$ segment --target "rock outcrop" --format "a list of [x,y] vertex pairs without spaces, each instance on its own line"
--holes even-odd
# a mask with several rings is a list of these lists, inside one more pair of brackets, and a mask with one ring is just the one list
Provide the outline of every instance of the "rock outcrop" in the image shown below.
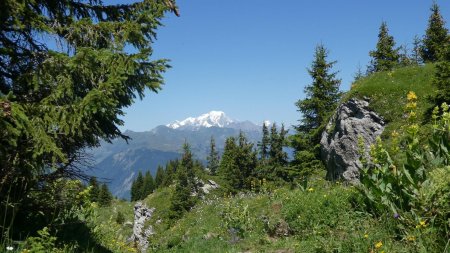
[[203,194],[209,194],[210,191],[215,189],[219,188],[219,186],[215,181],[211,180],[207,180],[207,181],[205,184],[201,179],[200,181],[201,186],[200,189],[202,190]]
[[358,148],[358,138],[363,137],[366,147],[375,142],[376,138],[383,132],[385,124],[381,116],[369,109],[369,102],[366,100],[351,99],[340,105],[328,124],[325,131],[322,134],[320,143],[321,145],[321,156],[327,168],[327,178],[331,180],[342,179],[349,181],[353,183],[359,181],[359,171],[362,166],[359,160],[360,156]]
[[150,219],[152,215],[156,208],[149,208],[141,202],[137,202],[134,207],[134,217],[133,234],[129,240],[135,242],[141,252],[146,252],[149,245],[148,237],[154,234],[153,228],[151,225],[146,228],[144,226],[146,221]]

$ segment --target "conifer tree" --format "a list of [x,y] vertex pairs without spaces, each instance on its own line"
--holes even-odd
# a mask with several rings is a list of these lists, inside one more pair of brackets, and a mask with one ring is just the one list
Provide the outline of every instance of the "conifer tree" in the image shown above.
[[236,163],[241,172],[240,189],[251,189],[251,182],[255,176],[257,163],[257,154],[253,147],[253,143],[249,142],[245,134],[241,131],[238,138],[238,148],[236,156]]
[[187,179],[192,191],[197,193],[196,174],[192,153],[190,147],[190,146],[186,141],[183,146],[183,153],[180,165],[182,171],[183,169],[186,173]]
[[389,35],[388,28],[386,22],[382,22],[379,31],[378,37],[378,41],[376,46],[376,50],[370,52],[369,54],[372,58],[371,63],[368,69],[369,73],[392,70],[397,65],[399,60],[399,56],[398,49],[395,48],[395,42],[393,36]]
[[[116,138],[128,138],[121,131],[123,110],[131,105],[137,97],[143,98],[147,91],[156,92],[162,88],[163,74],[169,66],[167,60],[154,58],[152,46],[162,19],[167,11],[178,12],[173,1],[143,1],[134,3],[108,5],[99,0],[80,1],[76,0],[55,1],[46,0],[19,2],[15,0],[1,0],[0,5],[0,127],[1,131],[0,158],[0,203],[15,203],[10,205],[0,205],[0,214],[14,213],[14,216],[3,217],[3,224],[14,224],[14,217],[30,217],[16,222],[27,222],[27,227],[32,227],[31,222],[40,222],[30,212],[38,209],[46,211],[54,210],[54,204],[29,193],[32,189],[50,189],[46,185],[60,178],[75,178],[88,179],[81,168],[85,165],[85,150],[99,145],[101,141],[110,141]],[[14,233],[29,234],[19,229],[11,229]],[[26,201],[27,208],[20,210],[22,201]],[[37,198],[30,201],[29,197]]]
[[440,12],[439,6],[434,2],[430,10],[432,12],[429,18],[427,30],[425,35],[423,39],[423,46],[421,51],[421,55],[425,63],[438,61],[444,52],[446,46],[450,43],[448,39],[448,30],[445,26],[445,22]]
[[171,200],[170,214],[169,215],[171,219],[176,219],[182,216],[183,213],[189,210],[195,203],[195,199],[191,194],[199,191],[196,187],[196,177],[194,167],[194,163],[192,157],[192,153],[189,145],[186,141],[183,146],[183,153],[182,158],[180,162],[180,167],[177,172],[177,182],[174,193]]
[[99,202],[100,188],[99,184],[96,178],[97,177],[91,177],[89,181],[89,186],[91,187],[90,192],[90,201],[95,202]]
[[327,62],[328,52],[323,45],[318,45],[315,51],[314,60],[308,72],[313,80],[311,84],[305,87],[304,92],[307,98],[296,101],[297,110],[302,113],[303,116],[298,126],[296,126],[296,131],[304,133],[310,133],[319,128],[324,123],[328,116],[335,108],[340,97],[339,86],[342,80],[336,78],[337,72],[331,72],[336,61]]
[[241,179],[242,177],[241,172],[236,162],[236,157],[238,150],[238,148],[234,137],[228,137],[225,142],[224,150],[221,161],[219,167],[219,172],[222,177],[226,180],[228,185],[232,191],[236,190],[241,188]]
[[178,181],[175,188],[175,191],[171,199],[171,203],[169,216],[172,220],[180,218],[185,212],[189,211],[194,204],[195,203],[193,198],[191,195],[191,186],[189,182],[186,170],[183,168],[178,171],[177,176]]
[[262,163],[265,164],[267,159],[268,159],[269,153],[270,140],[269,131],[267,126],[265,122],[264,121],[262,128],[262,138],[260,142],[258,143],[259,151],[260,158]]
[[155,185],[154,180],[151,174],[150,175],[150,171],[147,171],[144,177],[144,181],[142,193],[141,199],[145,199],[148,195],[152,193],[155,188]]
[[423,59],[421,55],[422,45],[422,40],[416,35],[414,38],[413,42],[413,46],[411,58],[413,62],[415,65],[419,65],[423,63]]
[[103,183],[100,189],[99,193],[98,202],[100,206],[109,206],[111,203],[113,198],[112,194],[109,189],[105,183]]
[[165,172],[163,167],[162,166],[158,166],[155,178],[155,188],[157,188],[161,186],[162,186],[164,179]]
[[[448,43],[446,47],[442,53],[441,61],[436,64],[435,77],[434,75],[433,84],[437,87],[437,91],[434,97],[434,102],[436,106],[440,106],[441,104],[445,102],[450,105],[450,43]],[[450,41],[450,35],[449,38]]]
[[136,181],[133,181],[131,188],[131,201],[136,201],[142,199],[144,182],[144,179],[141,171],[139,171],[138,175],[135,180]]
[[354,75],[354,81],[352,82],[356,82],[365,76],[362,70],[361,64],[358,64],[356,73]]
[[255,177],[257,161],[256,153],[253,149],[253,144],[248,141],[243,133],[241,131],[237,140],[233,137],[227,138],[224,151],[220,165],[219,172],[227,183],[230,191],[235,192],[242,189],[250,189],[251,185],[251,180]]
[[336,61],[327,62],[328,52],[323,45],[318,45],[315,50],[314,59],[308,72],[312,78],[312,84],[305,87],[306,98],[298,100],[296,104],[298,111],[302,113],[299,126],[295,126],[296,133],[291,137],[291,145],[294,149],[295,155],[293,163],[300,170],[307,168],[315,169],[321,166],[319,159],[319,147],[321,129],[328,117],[336,107],[340,96],[339,87],[341,80],[336,77],[337,72],[332,72],[332,68]]
[[208,156],[207,159],[209,171],[211,175],[215,175],[218,169],[219,165],[219,156],[217,150],[216,152],[216,147],[214,138],[215,137],[211,136],[210,145],[210,151]]

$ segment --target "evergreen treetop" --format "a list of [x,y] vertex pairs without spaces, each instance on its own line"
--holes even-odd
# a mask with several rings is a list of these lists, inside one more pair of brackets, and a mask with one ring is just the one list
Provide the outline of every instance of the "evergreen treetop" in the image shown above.
[[332,72],[332,69],[336,61],[327,62],[328,53],[327,49],[320,43],[315,50],[314,59],[309,70],[308,71],[312,79],[312,83],[304,88],[304,92],[307,98],[296,101],[297,110],[302,114],[299,125],[295,127],[298,132],[309,133],[323,124],[330,112],[335,108],[340,96],[339,88],[341,80],[336,77],[337,72]]
[[440,12],[439,7],[435,1],[431,8],[431,14],[428,21],[428,26],[425,33],[423,40],[423,46],[421,51],[421,55],[425,63],[438,61],[442,57],[443,51],[450,42],[448,38],[448,30],[445,26],[445,22]]
[[216,149],[216,146],[215,141],[213,136],[211,136],[210,145],[210,151],[208,156],[207,159],[209,171],[211,175],[215,175],[217,172],[219,166],[220,158],[219,160],[219,155]]
[[260,142],[258,144],[261,163],[265,164],[267,159],[268,159],[269,153],[270,138],[269,133],[268,127],[264,121],[262,128],[262,138]]
[[393,36],[389,35],[389,31],[386,22],[382,22],[382,23],[379,29],[378,40],[375,51],[370,51],[369,55],[372,57],[371,63],[368,70],[369,73],[375,72],[386,71],[392,70],[398,64],[399,60],[399,56],[398,49],[395,48],[395,42]]

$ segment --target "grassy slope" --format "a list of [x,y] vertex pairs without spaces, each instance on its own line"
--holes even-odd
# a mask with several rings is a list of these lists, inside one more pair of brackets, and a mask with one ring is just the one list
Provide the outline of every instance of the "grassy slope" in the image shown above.
[[[429,252],[430,240],[418,230],[414,241],[394,239],[395,219],[383,220],[372,217],[355,206],[355,192],[353,188],[327,182],[321,179],[324,175],[319,175],[309,183],[312,190],[282,188],[261,193],[253,193],[232,197],[223,197],[221,193],[211,194],[206,200],[202,201],[189,213],[173,224],[167,225],[167,218],[170,198],[174,187],[161,189],[149,196],[144,202],[149,206],[157,208],[151,222],[154,225],[159,218],[163,221],[154,226],[156,233],[150,240],[153,249],[158,252],[373,252]],[[411,67],[399,69],[391,72],[377,73],[354,84],[351,91],[347,93],[344,99],[352,97],[369,97],[371,101],[370,107],[383,116],[388,123],[385,136],[388,137],[391,131],[399,128],[404,120],[403,109],[408,91],[415,91],[419,98],[418,107],[421,113],[432,106],[425,98],[436,90],[431,85],[434,68],[433,64],[422,67]],[[122,210],[129,221],[132,217],[132,203],[117,202],[111,211],[106,209],[102,216],[111,219],[118,210]],[[130,229],[123,225],[117,233],[124,239]],[[240,227],[240,233],[230,232],[229,227]],[[383,245],[377,250],[374,246],[381,241]]]
[[434,73],[434,65],[430,64],[422,67],[409,67],[397,69],[391,72],[386,72],[376,73],[367,78],[362,79],[352,85],[352,89],[345,95],[344,100],[355,97],[359,98],[368,97],[370,100],[370,107],[382,116],[388,124],[385,132],[383,136],[386,136],[394,130],[398,130],[400,126],[404,124],[405,120],[403,107],[404,109],[406,102],[406,94],[410,91],[414,91],[418,97],[418,112],[419,120],[425,120],[424,114],[432,105],[426,98],[435,93],[436,89],[432,84],[432,80]]

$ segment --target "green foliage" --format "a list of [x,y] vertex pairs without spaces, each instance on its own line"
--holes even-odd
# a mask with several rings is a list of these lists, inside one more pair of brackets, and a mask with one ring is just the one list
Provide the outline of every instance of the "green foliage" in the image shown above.
[[157,188],[161,186],[162,186],[163,182],[164,182],[165,172],[163,167],[162,166],[158,166],[155,178],[155,188]]
[[[151,175],[150,171],[146,171],[145,176],[143,176],[141,171],[139,171],[138,175],[135,180],[133,180],[131,187],[131,201],[143,200],[144,199],[155,190],[156,186],[155,180],[154,180],[152,175]],[[160,167],[157,168],[162,170],[158,173],[163,173],[164,173],[163,169]],[[159,176],[160,184],[162,179],[160,174]]]
[[125,221],[125,217],[123,213],[119,211],[120,212],[117,212],[116,218],[115,220],[117,224],[123,224]]
[[155,182],[152,175],[151,175],[150,171],[147,171],[145,175],[144,180],[143,193],[141,197],[143,199],[153,192],[155,188]]
[[[176,9],[172,1],[143,1],[138,3],[117,5],[105,5],[100,1],[51,1],[41,0],[24,3],[13,0],[5,0],[0,3],[0,107],[0,211],[3,219],[2,230],[15,231],[7,235],[19,240],[48,224],[54,223],[61,209],[71,209],[75,200],[63,199],[66,190],[55,191],[63,182],[57,180],[63,178],[88,178],[81,173],[85,165],[85,150],[98,146],[101,141],[110,141],[115,138],[127,138],[119,129],[124,108],[130,106],[137,97],[143,98],[146,89],[157,93],[163,83],[163,74],[169,66],[167,60],[152,59],[152,43],[165,12]],[[53,44],[58,46],[48,47],[42,43],[43,38]]]
[[443,52],[445,48],[449,46],[450,42],[448,32],[448,30],[445,26],[445,22],[440,12],[439,6],[434,2],[431,8],[431,14],[428,21],[428,26],[426,30],[426,33],[423,39],[423,46],[421,49],[421,56],[426,63],[439,61],[442,57]]
[[326,120],[330,112],[334,110],[340,97],[339,87],[341,80],[336,78],[337,72],[330,73],[336,61],[329,62],[327,61],[328,53],[327,49],[322,45],[318,45],[315,50],[314,59],[308,72],[313,80],[312,84],[306,86],[304,90],[306,97],[305,99],[298,100],[296,104],[299,112],[303,115],[299,125],[295,129],[301,133],[310,133],[314,130],[319,128]]
[[136,201],[142,199],[143,192],[144,186],[144,180],[141,170],[140,172],[139,170],[138,175],[134,181],[133,182],[131,188],[131,193],[130,191],[131,197],[131,201]]
[[96,177],[91,177],[89,181],[88,187],[89,185],[90,189],[90,201],[93,202],[97,202],[99,201],[100,187]]
[[113,196],[106,184],[104,182],[101,187],[98,196],[98,202],[100,206],[110,206],[113,199]]
[[253,148],[253,144],[249,142],[243,133],[241,132],[237,140],[233,137],[227,138],[219,169],[220,175],[223,177],[227,184],[229,191],[234,192],[244,189],[250,189],[252,180],[255,176],[255,171],[257,164],[257,155]]
[[343,99],[345,101],[351,98],[366,99],[370,100],[370,108],[375,111],[381,116],[387,124],[385,130],[382,135],[382,139],[388,139],[394,130],[398,130],[407,123],[402,109],[405,105],[404,95],[411,90],[415,91],[419,99],[417,101],[417,116],[419,122],[426,122],[426,112],[435,105],[425,98],[438,92],[432,82],[436,70],[434,64],[427,64],[423,66],[412,66],[403,68],[399,68],[392,71],[375,73],[354,83],[351,90],[347,93]]
[[336,107],[341,94],[339,91],[339,87],[341,80],[336,78],[337,72],[330,73],[336,61],[327,62],[328,52],[323,45],[317,45],[313,63],[308,71],[313,80],[312,84],[305,87],[306,98],[301,100],[297,101],[296,106],[298,107],[298,111],[302,113],[302,118],[299,125],[295,127],[297,132],[291,138],[291,146],[295,149],[293,166],[297,167],[296,174],[301,173],[307,175],[309,171],[317,169],[321,167],[321,163],[320,159],[318,146],[320,141],[320,135],[324,125],[330,115]]
[[169,216],[171,220],[175,220],[180,218],[183,214],[191,209],[195,204],[197,197],[192,196],[192,192],[198,194],[197,184],[196,180],[196,176],[192,154],[189,144],[185,143],[183,146],[184,153],[180,162],[180,167],[178,171],[177,170],[178,181],[175,187],[175,191],[171,199],[170,214]]
[[396,67],[399,61],[399,56],[398,49],[395,48],[395,42],[393,36],[389,35],[387,26],[386,22],[382,22],[379,31],[378,37],[378,41],[376,46],[376,50],[370,52],[369,54],[372,58],[370,65],[368,68],[369,73],[392,70],[395,66]]
[[42,228],[44,229],[38,231],[38,236],[34,237],[32,236],[27,238],[25,245],[27,252],[34,253],[60,252],[62,252],[56,246],[56,237],[50,235],[49,231],[47,227]]
[[215,140],[214,140],[213,136],[211,136],[210,147],[210,152],[207,158],[208,166],[209,171],[211,175],[215,175],[217,172],[219,165],[219,163],[220,161],[218,152],[216,150]]
[[[251,219],[249,211],[248,205],[242,203],[242,201],[236,202],[232,202],[229,200],[225,199],[222,214],[222,218],[224,222],[224,226],[229,230],[232,236],[236,236],[243,237],[246,232],[251,230],[255,221]],[[238,238],[233,238],[236,240]]]
[[264,166],[266,163],[269,155],[269,151],[270,139],[268,127],[264,121],[262,128],[262,138],[261,140],[257,145],[259,149],[259,154],[260,164],[261,162]]
[[431,100],[437,105],[439,105],[445,102],[450,104],[450,41],[447,46],[443,52],[443,57],[441,61],[436,64],[436,68],[435,75],[433,80],[433,84],[437,89],[437,93],[431,96]]
[[[417,102],[417,95],[412,91],[408,95],[408,101],[405,107],[409,123],[403,128],[405,132],[403,137],[404,143],[400,146],[392,148],[390,152],[385,148],[380,139],[371,147],[369,160],[363,161],[365,166],[361,174],[361,194],[365,197],[368,208],[377,215],[385,215],[387,211],[394,217],[398,219],[398,227],[406,238],[411,229],[416,226],[425,228],[429,223],[444,238],[449,235],[450,227],[446,217],[440,215],[448,215],[448,204],[441,205],[436,203],[441,203],[448,200],[448,186],[443,187],[441,182],[433,182],[430,173],[445,174],[450,161],[450,155],[448,151],[450,147],[449,136],[450,114],[447,104],[442,105],[442,116],[439,116],[439,108],[435,108],[433,115],[433,132],[424,143],[420,138],[416,112]],[[397,153],[404,154],[405,160],[397,160],[393,158]],[[437,187],[432,190],[431,185]],[[398,138],[395,133],[393,138]],[[434,201],[429,202],[433,197]],[[394,140],[394,144],[399,143]]]

